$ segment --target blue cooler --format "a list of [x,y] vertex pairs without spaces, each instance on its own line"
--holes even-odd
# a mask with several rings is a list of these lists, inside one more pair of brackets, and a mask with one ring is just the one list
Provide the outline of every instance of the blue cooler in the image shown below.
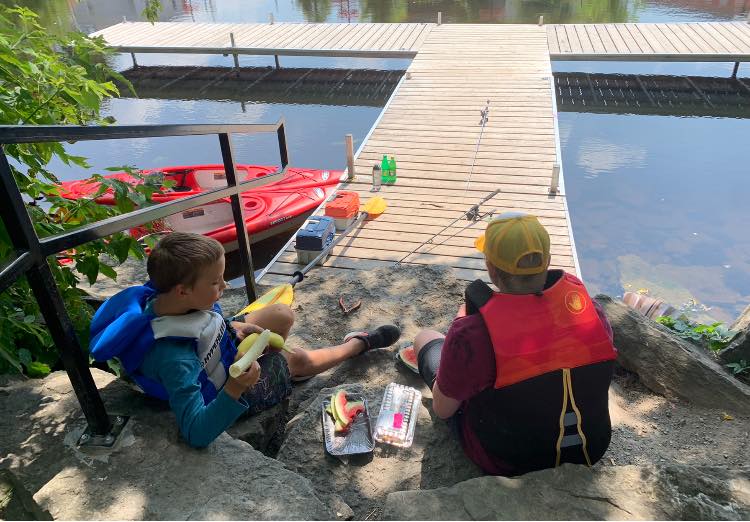
[[[334,238],[335,223],[333,218],[324,216],[313,216],[308,219],[306,226],[297,232],[295,247],[299,264],[307,264],[320,254],[323,249],[330,245]],[[324,256],[317,264],[321,264],[327,260],[328,256]]]

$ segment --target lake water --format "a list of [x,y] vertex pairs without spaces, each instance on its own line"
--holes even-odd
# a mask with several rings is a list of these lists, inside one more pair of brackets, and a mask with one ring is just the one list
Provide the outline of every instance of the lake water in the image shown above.
[[[750,301],[750,204],[749,119],[566,113],[559,114],[565,182],[575,239],[583,276],[590,290],[619,295],[626,290],[646,290],[679,306],[686,302],[720,320],[732,321]],[[664,0],[660,1],[576,0],[454,0],[163,0],[162,21],[205,22],[266,22],[272,12],[276,21],[347,22],[433,22],[441,10],[443,22],[534,23],[541,14],[547,23],[602,22],[672,22],[745,20],[750,0]],[[378,117],[380,107],[315,103],[266,103],[251,99],[240,101],[170,98],[168,91],[159,99],[124,98],[110,101],[104,109],[122,124],[151,123],[256,123],[285,118],[291,163],[301,167],[340,169],[344,167],[344,134],[353,133],[356,149]],[[145,168],[162,165],[219,162],[220,155],[216,138],[173,138],[75,144],[73,151],[88,156],[95,168],[126,164]],[[39,11],[43,24],[53,32],[74,29],[90,32],[124,20],[140,20],[143,0],[37,0],[18,2]],[[554,62],[554,71],[574,71],[717,76],[731,76],[732,64],[679,64]],[[405,69],[409,60],[328,59],[280,57],[283,67]],[[274,137],[236,138],[237,162],[268,164],[279,162]],[[231,57],[138,55],[140,65],[198,65],[231,66]],[[273,57],[240,57],[242,66],[272,66]],[[84,173],[58,167],[63,179],[84,177]],[[115,66],[124,70],[131,65],[130,56],[115,59]],[[750,77],[750,65],[742,64],[738,76]]]

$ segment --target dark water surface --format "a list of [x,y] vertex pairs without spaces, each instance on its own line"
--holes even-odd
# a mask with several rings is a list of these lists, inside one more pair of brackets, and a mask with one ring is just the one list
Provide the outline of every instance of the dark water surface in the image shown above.
[[[729,322],[750,302],[750,206],[746,201],[750,192],[750,119],[730,118],[564,113],[559,114],[565,183],[582,274],[591,290],[619,295],[625,290],[646,290],[677,305],[695,300],[697,309]],[[453,0],[163,0],[162,21],[205,22],[265,22],[272,12],[276,21],[342,22],[433,22],[441,10],[444,22],[533,23],[543,14],[547,23],[624,22],[673,22],[744,20],[750,7],[750,0],[605,0]],[[340,169],[344,168],[344,134],[353,133],[356,149],[374,123],[382,108],[343,102],[336,104],[304,98],[304,103],[277,103],[249,98],[211,99],[164,89],[157,98],[125,98],[109,101],[103,112],[113,115],[120,124],[153,123],[258,123],[286,119],[291,164],[302,167]],[[125,164],[147,167],[221,161],[216,138],[171,138],[167,139],[96,142],[71,146],[72,151],[88,156],[96,168]],[[91,32],[124,20],[140,20],[143,0],[27,0],[18,3],[34,8],[51,32],[75,29]],[[553,63],[554,71],[575,71],[708,76],[731,76],[732,64],[566,63]],[[405,69],[408,60],[329,59],[280,57],[283,67],[378,69]],[[279,162],[274,136],[236,138],[237,162],[271,164]],[[231,66],[231,57],[138,55],[139,65],[186,65]],[[272,66],[273,57],[240,57],[241,66]],[[62,178],[81,178],[87,174],[59,167]],[[129,55],[115,59],[115,66],[123,70],[131,66]],[[739,77],[750,77],[750,64],[740,66]]]

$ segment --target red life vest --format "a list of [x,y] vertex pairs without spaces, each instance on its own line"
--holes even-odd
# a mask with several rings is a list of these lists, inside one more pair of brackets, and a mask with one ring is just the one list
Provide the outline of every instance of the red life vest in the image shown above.
[[582,282],[570,274],[564,273],[560,279],[540,295],[534,294],[522,295],[495,293],[480,310],[492,341],[496,363],[496,373],[495,388],[502,388],[552,371],[582,366],[615,359],[616,352]]

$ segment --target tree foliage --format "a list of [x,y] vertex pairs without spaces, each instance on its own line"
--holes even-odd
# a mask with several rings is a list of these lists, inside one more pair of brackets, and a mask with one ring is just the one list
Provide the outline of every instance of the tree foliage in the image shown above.
[[[109,53],[102,38],[90,38],[80,33],[52,34],[41,27],[34,12],[25,8],[0,6],[0,125],[41,125],[62,124],[79,125],[112,123],[113,119],[101,117],[100,108],[103,100],[119,95],[114,79],[129,85],[125,79],[109,67],[105,59]],[[112,186],[117,197],[117,207],[98,205],[90,198],[70,202],[60,197],[56,188],[59,181],[48,166],[53,158],[82,169],[90,168],[85,158],[68,153],[64,143],[6,145],[3,150],[10,160],[14,178],[26,201],[29,214],[40,237],[66,232],[83,224],[103,219],[148,203],[154,188],[146,184],[133,186],[106,180],[99,193]],[[31,376],[45,376],[59,359],[27,281],[22,279],[0,296],[0,371],[22,371]],[[56,258],[48,261],[83,346],[88,346],[88,331],[92,310],[83,300],[85,294],[77,287],[81,274],[93,283],[101,275],[115,279],[113,266],[124,261],[130,255],[144,257],[143,248],[129,235],[118,233],[108,238],[94,241],[63,254],[64,262]],[[0,222],[0,262],[9,258],[14,250],[4,225]],[[138,172],[130,168],[130,172],[138,178]]]

